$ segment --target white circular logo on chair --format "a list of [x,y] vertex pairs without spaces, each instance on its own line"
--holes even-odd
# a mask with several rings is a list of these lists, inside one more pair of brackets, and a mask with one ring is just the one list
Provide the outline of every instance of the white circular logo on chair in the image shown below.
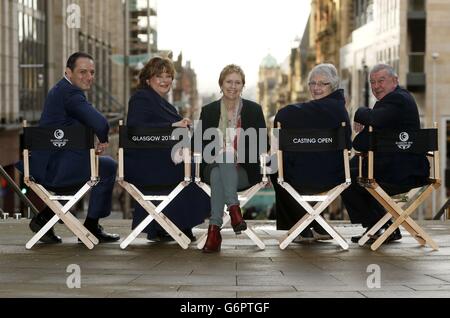
[[399,141],[395,142],[395,143],[399,149],[403,150],[407,150],[412,146],[413,142],[411,141],[409,141],[409,134],[406,132],[401,132],[399,135]]
[[56,131],[55,129],[54,136],[55,138],[60,140],[64,137],[64,133],[63,130],[59,129],[57,129]]
[[409,140],[409,134],[406,132],[401,132],[399,135],[399,137],[400,141],[405,142]]

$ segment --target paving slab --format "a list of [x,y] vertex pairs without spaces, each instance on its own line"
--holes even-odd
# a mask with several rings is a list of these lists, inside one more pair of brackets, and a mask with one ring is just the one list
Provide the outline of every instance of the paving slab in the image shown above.
[[[204,254],[197,247],[196,241],[185,250],[174,242],[164,243],[149,242],[142,234],[124,250],[120,248],[119,243],[101,244],[90,250],[77,242],[77,238],[63,225],[56,225],[56,232],[63,237],[63,243],[56,245],[38,244],[30,250],[25,250],[25,243],[33,236],[28,227],[28,219],[0,221],[0,298],[42,297],[105,298],[268,298],[397,298],[411,298],[422,297],[443,298],[450,297],[450,221],[422,221],[418,223],[441,245],[439,251],[433,251],[428,247],[420,247],[407,231],[402,231],[403,239],[399,242],[384,245],[377,251],[371,251],[369,246],[362,247],[350,242],[350,237],[364,232],[360,226],[342,222],[332,222],[333,226],[349,241],[349,250],[344,251],[333,241],[300,244],[292,243],[284,251],[279,248],[278,241],[286,232],[276,230],[274,221],[248,221],[250,225],[267,246],[262,251],[245,235],[236,236],[230,228],[222,231],[223,240],[222,251],[216,254]],[[124,238],[130,233],[131,220],[107,219],[101,222],[108,231],[117,232]],[[76,274],[70,266],[79,266],[80,288],[69,288],[68,283]],[[206,223],[193,230],[198,238],[206,232]]]

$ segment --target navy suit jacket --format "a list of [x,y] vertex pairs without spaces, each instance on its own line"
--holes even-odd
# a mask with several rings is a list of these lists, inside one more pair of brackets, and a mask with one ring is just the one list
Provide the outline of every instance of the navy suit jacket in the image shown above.
[[[351,129],[349,117],[345,105],[344,91],[340,89],[323,98],[299,104],[289,105],[279,110],[274,121],[274,127],[277,127],[277,123],[281,123],[281,129],[331,129],[340,127],[342,122],[346,122],[346,138],[348,150],[351,148]],[[292,152],[284,151],[284,160],[283,164],[286,181],[301,188],[320,189],[330,188],[344,181],[345,177],[342,151],[326,152]]]
[[[49,91],[39,123],[39,127],[63,127],[75,125],[84,125],[93,129],[100,142],[108,142],[108,137],[109,125],[107,119],[88,102],[84,93],[80,88],[71,84],[67,79],[63,78]],[[66,150],[54,152],[50,151],[32,151],[30,158],[30,173],[36,181],[49,187],[68,187],[86,182],[90,177],[90,162],[89,151]]]
[[[375,130],[390,129],[396,130],[407,129],[413,130],[420,129],[420,120],[417,105],[411,94],[406,90],[398,86],[395,90],[385,96],[374,105],[373,109],[365,107],[360,107],[355,114],[354,121],[362,124],[366,126],[363,131],[356,136],[353,142],[354,148],[359,151],[368,151],[369,139],[368,126],[371,125]],[[380,182],[397,185],[413,185],[418,183],[422,183],[429,177],[429,163],[425,155],[409,154],[375,153],[374,158],[374,177]]]
[[[124,152],[124,157],[125,179],[130,182],[138,186],[146,186],[159,185],[164,186],[175,185],[182,181],[184,174],[183,164],[174,164],[171,158],[171,149],[151,149],[137,150],[131,149]],[[173,123],[182,120],[175,107],[168,102],[152,89],[150,88],[140,89],[130,98],[127,120],[127,126],[132,127],[152,127],[156,128],[171,127]]]

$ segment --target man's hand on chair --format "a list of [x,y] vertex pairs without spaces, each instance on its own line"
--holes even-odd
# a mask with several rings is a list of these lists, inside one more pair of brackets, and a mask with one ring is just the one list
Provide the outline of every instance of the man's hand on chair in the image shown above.
[[108,145],[107,141],[106,143],[98,143],[96,146],[95,151],[96,155],[100,155],[107,149]]

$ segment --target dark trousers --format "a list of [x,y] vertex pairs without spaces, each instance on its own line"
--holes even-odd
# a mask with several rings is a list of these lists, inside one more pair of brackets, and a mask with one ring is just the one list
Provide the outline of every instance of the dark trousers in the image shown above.
[[95,185],[91,191],[87,216],[94,219],[103,218],[109,216],[111,212],[112,204],[112,195],[116,177],[117,163],[111,157],[103,156],[99,158],[99,175],[100,179],[96,186]]
[[[341,194],[342,199],[352,223],[361,223],[364,228],[369,228],[376,224],[387,212],[369,192],[365,188],[360,186],[357,182],[358,172],[358,157],[353,157],[350,162],[350,168],[352,184]],[[393,195],[406,192],[420,184],[412,185],[397,186],[380,183],[378,183],[388,195]]]
[[[117,164],[111,157],[102,156],[104,157],[99,157],[99,173],[100,181],[91,189],[87,216],[90,218],[97,219],[109,216],[111,212],[112,202],[112,194],[116,178]],[[53,191],[59,194],[66,194],[68,195],[73,194],[80,189],[84,183],[62,188],[56,187],[45,186],[48,190]],[[30,191],[27,196],[40,212],[46,208],[45,202],[40,199],[34,192]]]

